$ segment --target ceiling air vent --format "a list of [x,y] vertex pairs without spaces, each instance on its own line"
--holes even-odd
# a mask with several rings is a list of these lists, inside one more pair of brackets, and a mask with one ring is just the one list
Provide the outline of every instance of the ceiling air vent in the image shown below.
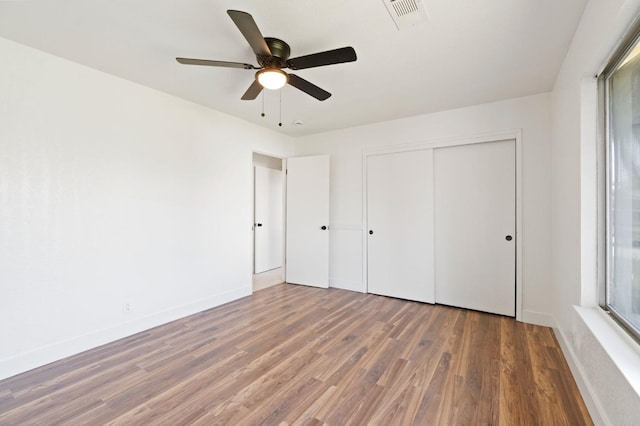
[[423,23],[427,20],[428,16],[424,7],[422,0],[383,0],[383,2],[395,24],[399,30],[406,28],[415,26]]

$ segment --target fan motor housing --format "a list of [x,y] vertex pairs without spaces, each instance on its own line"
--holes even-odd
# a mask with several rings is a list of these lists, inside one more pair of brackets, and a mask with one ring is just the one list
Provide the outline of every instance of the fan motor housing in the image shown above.
[[286,66],[286,61],[290,55],[290,46],[285,42],[279,39],[270,37],[265,37],[264,39],[271,52],[271,56],[265,56],[257,55],[257,61],[262,67],[271,68],[281,68]]

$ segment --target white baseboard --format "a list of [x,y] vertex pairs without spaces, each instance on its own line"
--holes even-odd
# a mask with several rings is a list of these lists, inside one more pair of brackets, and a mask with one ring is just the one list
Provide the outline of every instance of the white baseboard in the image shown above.
[[102,345],[199,312],[251,295],[252,291],[251,286],[238,289],[218,294],[196,301],[159,312],[84,335],[71,338],[38,348],[0,361],[0,380],[7,378]]
[[594,397],[595,394],[590,384],[586,378],[586,376],[565,334],[556,326],[554,326],[554,332],[567,362],[591,417],[595,425],[610,425],[610,422],[605,420],[604,412]]
[[543,313],[529,310],[523,310],[522,315],[522,321],[526,323],[538,325],[548,327],[555,327],[555,321],[553,315],[547,313]]

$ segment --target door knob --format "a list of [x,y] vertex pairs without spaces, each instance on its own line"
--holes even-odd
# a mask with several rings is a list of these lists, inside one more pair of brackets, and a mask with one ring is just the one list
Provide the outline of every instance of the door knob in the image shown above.
[[325,225],[321,226],[321,230],[326,230],[327,228],[327,226],[323,226]]
[[258,227],[262,227],[262,224],[261,223],[257,223],[256,226]]
[[375,232],[373,230],[369,230],[369,234],[371,235]]
[[512,236],[510,235],[508,235],[505,237],[506,241],[510,241],[512,240]]

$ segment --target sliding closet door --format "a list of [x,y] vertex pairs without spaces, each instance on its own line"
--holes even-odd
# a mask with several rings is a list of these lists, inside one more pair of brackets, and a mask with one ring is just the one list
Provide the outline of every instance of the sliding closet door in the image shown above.
[[383,295],[405,299],[434,303],[433,204],[433,150],[424,150],[367,156],[367,203],[368,245],[367,250],[368,292]]
[[436,303],[449,305],[515,317],[516,225],[515,140],[509,140],[435,149],[434,156],[435,195],[435,243]]

